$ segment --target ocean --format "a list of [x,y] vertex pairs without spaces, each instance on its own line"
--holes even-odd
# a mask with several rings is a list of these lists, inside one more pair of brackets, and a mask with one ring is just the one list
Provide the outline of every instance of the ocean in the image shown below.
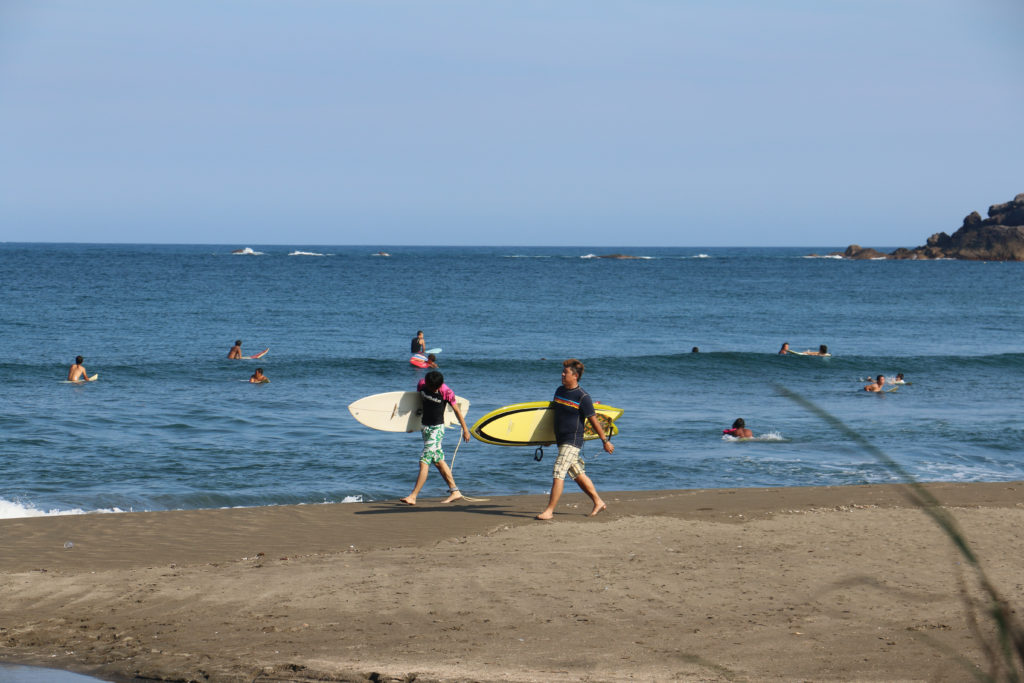
[[[1024,376],[1024,309],[1019,302],[1024,264],[947,261],[851,261],[814,257],[837,247],[735,248],[440,247],[273,245],[129,245],[0,243],[2,355],[0,359],[0,518],[52,514],[375,501],[408,495],[417,471],[420,435],[374,432],[353,420],[346,405],[367,394],[412,389],[424,372],[408,364],[410,339],[422,328],[428,347],[442,347],[440,367],[453,391],[471,401],[468,423],[505,404],[549,399],[559,382],[562,359],[576,356],[587,365],[581,384],[595,400],[624,409],[613,456],[590,444],[584,449],[588,472],[599,490],[844,485],[901,481],[901,475],[780,391],[789,389],[838,417],[921,481],[1024,481],[1021,387]],[[460,446],[453,472],[464,493],[474,496],[547,493],[555,449],[536,462],[534,448],[499,447],[473,440]],[[910,382],[890,393],[866,394],[868,377],[900,373]],[[81,385],[62,382],[76,354],[100,380]],[[721,434],[740,416],[761,440],[735,442]],[[798,351],[828,344],[832,358],[777,356],[783,341]],[[270,348],[261,360],[226,360],[227,351],[238,338],[246,355]],[[444,481],[433,471],[422,496],[444,495]],[[246,379],[261,366],[271,383],[251,386]],[[449,430],[445,451],[454,453],[457,431]],[[639,258],[598,258],[615,252]]]

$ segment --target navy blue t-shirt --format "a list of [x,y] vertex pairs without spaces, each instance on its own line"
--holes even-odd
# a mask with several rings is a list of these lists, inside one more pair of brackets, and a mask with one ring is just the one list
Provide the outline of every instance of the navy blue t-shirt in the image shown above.
[[595,413],[592,401],[588,393],[578,386],[570,390],[559,384],[552,401],[552,406],[555,412],[554,421],[554,428],[557,445],[567,444],[579,447],[583,446],[583,437],[586,420]]

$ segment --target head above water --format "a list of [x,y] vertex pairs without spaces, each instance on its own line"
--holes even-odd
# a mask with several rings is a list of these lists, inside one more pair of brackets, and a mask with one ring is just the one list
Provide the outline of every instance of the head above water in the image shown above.
[[745,422],[743,418],[737,418],[732,425],[732,429],[741,429],[745,428]]
[[241,346],[242,342],[242,340],[238,339],[240,340],[236,340],[235,343],[236,346]]
[[83,357],[79,355],[80,356],[76,356],[75,360],[75,364],[77,365],[81,365],[83,361]]
[[442,373],[436,370],[431,370],[424,376],[425,388],[429,391],[435,391],[441,387],[444,382],[444,378]]
[[819,353],[823,354],[827,354],[828,353],[828,349],[827,345],[823,344],[822,343],[819,347]]

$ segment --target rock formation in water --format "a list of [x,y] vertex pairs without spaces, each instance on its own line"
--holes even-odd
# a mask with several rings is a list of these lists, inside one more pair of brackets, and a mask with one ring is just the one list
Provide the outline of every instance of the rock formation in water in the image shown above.
[[939,259],[943,258],[969,260],[1024,261],[1024,192],[1009,202],[989,206],[987,219],[982,219],[976,210],[964,218],[962,226],[951,236],[944,232],[937,233],[928,238],[926,244],[913,249],[900,248],[887,255],[872,249],[863,248],[858,245],[850,245],[845,252],[835,252],[829,255],[852,259],[870,259],[877,258],[900,259]]

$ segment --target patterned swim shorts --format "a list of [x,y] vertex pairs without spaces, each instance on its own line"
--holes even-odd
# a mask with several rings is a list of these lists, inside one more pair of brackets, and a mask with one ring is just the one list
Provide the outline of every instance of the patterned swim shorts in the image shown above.
[[442,444],[445,431],[445,426],[441,423],[440,425],[424,426],[421,431],[423,442],[423,447],[420,459],[420,462],[428,464],[435,464],[444,460],[444,456]]
[[581,449],[569,444],[562,444],[558,446],[558,456],[554,465],[553,472],[554,479],[565,479],[567,474],[573,481],[580,475],[585,473],[585,463],[581,456]]

